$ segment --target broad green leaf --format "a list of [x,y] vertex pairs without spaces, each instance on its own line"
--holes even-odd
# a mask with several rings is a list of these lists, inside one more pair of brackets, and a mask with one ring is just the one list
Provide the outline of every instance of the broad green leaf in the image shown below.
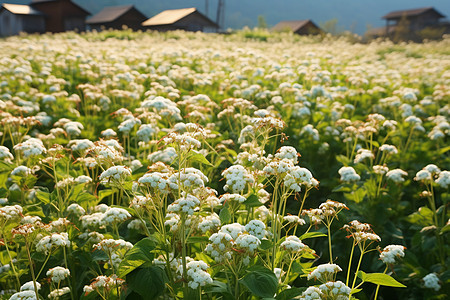
[[260,246],[259,244],[259,249],[264,250],[262,251],[270,249],[273,247],[273,243],[271,241],[267,240],[262,240]]
[[105,198],[113,194],[115,191],[111,189],[105,189],[107,190],[102,190],[98,192],[98,199],[100,203],[104,198]]
[[226,203],[220,211],[219,216],[222,225],[223,224],[228,224],[231,220],[231,214],[228,208],[228,206]]
[[50,193],[45,192],[40,190],[39,189],[36,193],[36,198],[45,204],[49,204],[51,202],[50,197],[51,197]]
[[412,214],[407,217],[407,221],[413,224],[416,224],[422,226],[428,226],[433,225],[433,214],[432,210],[427,207],[420,207],[417,212],[416,212]]
[[140,295],[145,299],[155,299],[163,293],[165,288],[165,284],[167,281],[167,277],[164,270],[161,268],[156,266],[152,266],[147,268],[140,268],[135,270],[127,275],[126,279],[128,287]]
[[200,153],[194,153],[188,156],[187,161],[189,161],[198,162],[209,166],[213,166],[206,158],[205,156]]
[[301,239],[299,240],[303,240],[306,239],[311,238],[326,237],[327,235],[323,233],[319,232],[310,232],[306,233],[299,237]]
[[368,282],[373,283],[378,285],[394,287],[407,287],[393,278],[389,275],[382,273],[371,273],[367,274],[362,271],[358,271],[358,277],[362,279],[364,282]]
[[118,272],[118,276],[122,278],[129,273],[142,265],[147,262],[153,262],[154,255],[150,252],[155,248],[155,242],[148,238],[145,238],[136,243],[133,248],[128,251],[119,266]]
[[301,295],[306,289],[307,288],[289,288],[291,289],[287,289],[279,293],[276,297],[277,300],[290,300],[295,298],[296,297]]
[[258,200],[258,196],[254,194],[251,194],[243,203],[243,204],[249,207],[258,207],[264,205]]
[[247,287],[248,289],[253,295],[264,298],[272,298],[277,291],[278,285],[278,280],[274,273],[271,270],[261,267],[254,270],[252,270],[241,279],[240,283]]

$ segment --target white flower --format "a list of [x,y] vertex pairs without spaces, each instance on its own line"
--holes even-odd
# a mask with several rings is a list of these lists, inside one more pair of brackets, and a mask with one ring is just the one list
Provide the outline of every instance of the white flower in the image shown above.
[[171,164],[175,159],[177,157],[177,153],[175,149],[172,147],[168,147],[163,150],[158,151],[154,152],[147,156],[149,161],[154,163],[158,162],[162,162],[167,164]]
[[60,297],[66,294],[70,293],[70,288],[68,287],[64,287],[60,289],[56,289],[49,293],[48,298],[52,299],[55,298],[55,299]]
[[[362,161],[367,158],[372,159],[374,159],[375,156],[374,155],[370,150],[366,149],[359,149],[355,157],[354,161],[355,165],[357,163],[363,162]],[[380,149],[381,151],[381,148]]]
[[351,289],[342,282],[340,281],[333,282],[331,281],[323,284],[319,286],[319,288],[325,296],[324,299],[348,299],[350,295]]
[[383,165],[384,166],[380,165],[376,165],[374,166],[373,167],[374,173],[379,175],[383,175],[387,173],[389,170],[389,168]]
[[317,287],[313,286],[310,286],[303,292],[300,298],[300,299],[305,300],[322,300],[323,298],[323,294],[321,290]]
[[232,202],[237,203],[242,203],[246,201],[246,198],[243,196],[239,194],[228,194],[228,193],[220,196],[219,199],[221,203],[228,203]]
[[199,224],[198,223],[198,228],[204,233],[208,231],[212,230],[219,227],[221,223],[220,220],[219,216],[215,213],[212,214],[202,218]]
[[220,230],[221,232],[228,233],[233,239],[234,240],[242,233],[245,231],[245,227],[242,225],[238,223],[233,223],[231,224],[223,225]]
[[222,231],[218,231],[220,232],[212,234],[209,239],[210,243],[207,245],[205,250],[210,254],[212,258],[214,258],[216,262],[221,262],[225,259],[231,259],[231,248],[233,241],[232,235]]
[[184,186],[187,189],[193,189],[199,187],[204,187],[206,182],[208,182],[208,178],[199,170],[194,168],[185,168],[179,172],[172,174],[168,179],[170,188],[174,189],[178,189],[180,184]]
[[286,159],[292,161],[293,165],[297,164],[299,155],[295,148],[290,146],[284,146],[280,148],[275,155],[275,157],[281,160]]
[[21,165],[13,169],[11,173],[12,176],[18,176],[25,177],[32,174],[32,170],[29,168],[25,166]]
[[123,222],[131,217],[130,213],[126,210],[122,208],[115,207],[111,207],[105,212],[103,216],[102,221],[104,224],[111,224]]
[[80,216],[85,214],[85,212],[84,208],[79,205],[75,203],[71,203],[67,208],[67,212],[70,213],[71,213],[77,216]]
[[344,182],[349,182],[356,181],[360,180],[360,177],[352,167],[341,167],[338,172],[339,173],[341,177],[340,180]]
[[253,184],[254,180],[253,176],[241,165],[234,165],[223,171],[221,175],[225,177],[226,181],[226,185],[224,187],[224,191],[230,191],[235,193],[239,193],[245,189],[247,183]]
[[252,220],[246,225],[245,226],[245,230],[250,234],[258,238],[259,239],[263,239],[266,233],[266,229],[265,231],[266,226],[265,225],[262,221],[258,220]]
[[[35,289],[33,281],[29,281],[25,283],[20,287],[20,291],[34,291]],[[36,287],[39,291],[41,288],[41,284],[38,282],[36,282]]]
[[435,273],[430,273],[423,278],[425,288],[435,289],[433,290],[438,291],[439,291],[441,287],[441,286],[439,283],[439,279]]
[[439,175],[438,180],[437,178],[435,182],[441,187],[444,188],[448,188],[448,187],[450,184],[450,171],[445,170],[439,173]]
[[14,157],[10,152],[10,151],[7,147],[3,146],[0,146],[0,160],[4,160],[8,162],[12,161],[14,158]]
[[380,258],[384,263],[389,264],[394,264],[395,262],[395,258],[397,258],[404,257],[405,253],[404,254],[405,247],[401,245],[387,245],[380,254]]
[[293,166],[295,167],[290,168],[287,173],[284,179],[284,184],[288,189],[292,189],[296,192],[300,192],[301,190],[301,185],[312,186],[316,186],[318,185],[318,181],[314,179],[311,173],[308,169],[297,166]]
[[26,291],[21,291],[13,294],[9,299],[10,300],[37,300],[36,297],[34,290],[24,290]]
[[167,207],[167,212],[170,213],[177,213],[179,214],[184,213],[188,215],[193,215],[194,211],[195,210],[199,207],[200,203],[200,202],[197,197],[196,197],[192,195],[186,195],[179,199],[174,202]]
[[19,152],[22,153],[23,157],[27,158],[32,156],[36,156],[45,153],[47,151],[43,143],[40,139],[35,138],[31,138],[23,142],[18,144],[13,147],[14,150]]
[[408,173],[400,169],[395,169],[386,173],[386,178],[395,182],[396,183],[404,182],[406,180],[401,176],[407,176],[408,174]]
[[186,266],[188,278],[188,286],[193,289],[197,289],[200,286],[204,286],[207,284],[211,284],[213,281],[210,274],[205,271],[208,269],[208,265],[203,261],[192,261],[186,264]]
[[69,247],[70,245],[70,241],[66,232],[61,232],[63,233],[54,233],[50,235],[46,236],[45,236],[41,239],[39,241],[36,245],[36,251],[40,252],[44,252],[45,254],[49,254],[47,253],[52,250],[52,248],[61,246],[64,247]]
[[283,220],[289,223],[295,223],[293,224],[303,225],[307,223],[304,220],[297,216],[293,215],[288,215],[283,217]]
[[93,246],[94,249],[102,250],[108,253],[122,249],[126,251],[132,248],[133,244],[124,240],[120,239],[116,240],[112,239],[105,239],[94,245]]
[[301,240],[296,236],[287,236],[285,240],[281,243],[280,248],[286,251],[291,252],[299,252],[306,248],[307,246],[301,242]]
[[70,275],[70,273],[69,269],[68,269],[61,267],[58,267],[60,266],[49,269],[46,274],[46,275],[51,277],[51,279],[54,283],[58,284]]
[[162,193],[168,193],[169,191],[170,184],[169,177],[169,173],[152,172],[151,173],[147,173],[142,176],[142,177],[138,179],[138,183],[143,184],[153,189]]
[[393,145],[392,145],[385,144],[381,145],[379,149],[380,151],[385,152],[389,154],[397,154],[398,152],[397,148]]
[[105,182],[103,183],[110,182],[119,182],[125,179],[126,177],[131,176],[131,169],[125,166],[113,166],[102,172],[100,176],[100,181]]
[[22,214],[23,210],[23,208],[19,205],[14,205],[12,206],[8,206],[0,207],[0,216],[1,218],[5,218],[8,221],[14,219],[20,218]]
[[417,172],[415,178],[414,176],[414,180],[419,181],[430,181],[432,180],[432,176],[430,172],[427,170],[424,169]]
[[236,246],[237,246],[242,249],[243,249],[251,254],[253,254],[261,243],[260,239],[253,235],[244,233],[239,235],[237,239],[235,241]]
[[327,263],[328,264],[324,264],[320,265],[310,273],[308,275],[308,280],[315,279],[315,280],[319,280],[323,282],[325,282],[329,281],[333,279],[335,274],[338,272],[342,271],[342,270],[339,266],[335,264],[331,264]]

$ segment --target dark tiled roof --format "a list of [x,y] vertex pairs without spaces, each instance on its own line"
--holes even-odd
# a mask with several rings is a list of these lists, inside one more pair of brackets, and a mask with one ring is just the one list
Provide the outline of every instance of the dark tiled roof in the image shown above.
[[384,19],[395,19],[400,18],[404,16],[408,17],[411,16],[416,16],[422,14],[431,10],[435,11],[441,17],[446,17],[440,13],[432,7],[425,7],[423,8],[411,9],[407,10],[403,10],[393,11],[382,17]]
[[105,7],[99,12],[87,20],[86,23],[91,24],[112,22],[130,10],[135,6],[131,5],[124,5],[122,6],[113,6]]

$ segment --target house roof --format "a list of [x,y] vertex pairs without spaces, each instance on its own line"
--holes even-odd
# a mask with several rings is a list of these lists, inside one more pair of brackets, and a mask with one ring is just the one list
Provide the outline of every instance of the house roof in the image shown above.
[[180,9],[166,10],[158,14],[142,23],[143,26],[164,25],[168,25],[172,24],[189,15],[197,11],[197,9],[195,8],[186,8],[184,9]]
[[445,15],[443,15],[436,10],[432,7],[424,7],[422,8],[403,10],[393,11],[389,13],[382,17],[384,19],[396,19],[404,17],[402,16],[411,17],[416,16],[424,13],[429,11],[433,11],[438,14],[441,18],[445,17]]
[[132,5],[124,5],[122,6],[113,6],[105,7],[99,12],[87,20],[86,23],[91,24],[112,22],[129,11],[135,7]]
[[9,4],[3,3],[5,4],[1,4],[1,7],[9,11],[14,14],[19,15],[39,15],[43,16],[45,15],[41,12],[34,9],[31,6],[27,5]]
[[[40,3],[54,2],[63,1],[61,0],[32,0],[30,5],[32,6],[42,4]],[[90,15],[92,14],[85,9],[73,1],[69,0],[67,1],[71,3],[71,4],[79,9],[86,15]]]
[[282,21],[275,25],[272,29],[274,31],[282,31],[288,29],[293,30],[291,31],[295,32],[303,27],[307,24],[311,22],[313,25],[317,27],[312,21],[308,19],[309,20],[302,20],[286,21]]

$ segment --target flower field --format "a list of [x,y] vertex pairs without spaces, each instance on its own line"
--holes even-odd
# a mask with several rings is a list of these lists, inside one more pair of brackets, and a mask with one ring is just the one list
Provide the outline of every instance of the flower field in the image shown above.
[[422,44],[395,44],[382,40],[363,45],[332,37],[317,38],[247,31],[224,35],[179,32],[161,33],[134,33],[126,30],[96,33],[23,36],[0,39],[0,299],[449,299],[449,215],[448,210],[450,178],[450,39]]

